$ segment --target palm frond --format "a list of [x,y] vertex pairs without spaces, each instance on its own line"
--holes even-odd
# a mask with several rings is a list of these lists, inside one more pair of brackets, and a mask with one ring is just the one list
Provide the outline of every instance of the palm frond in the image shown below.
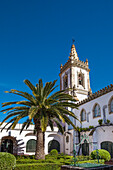
[[29,111],[28,115],[30,120],[36,115],[39,109],[37,106],[32,106],[29,110]]
[[30,89],[36,93],[37,93],[36,87],[32,84],[29,80],[25,79],[24,82]]
[[62,134],[64,133],[64,129],[62,125],[61,126],[61,122],[60,122],[56,119],[54,119],[54,121],[56,124],[59,130]]
[[48,122],[48,124],[53,132],[54,128],[52,127],[54,127],[53,122],[49,117]]

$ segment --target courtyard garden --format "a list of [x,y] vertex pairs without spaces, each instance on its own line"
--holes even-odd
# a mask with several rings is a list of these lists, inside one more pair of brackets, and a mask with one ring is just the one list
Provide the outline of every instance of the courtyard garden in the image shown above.
[[[73,163],[74,157],[69,155],[64,155],[63,153],[59,154],[58,153],[55,149],[51,151],[50,154],[49,154],[45,156],[45,160],[39,159],[41,160],[36,160],[34,155],[29,156],[25,155],[21,155],[15,156],[11,154],[7,153],[0,153],[0,169],[3,170],[7,169],[12,170],[10,169],[19,170],[38,170],[36,169],[43,170],[60,170],[62,165],[73,165]],[[90,155],[91,156],[87,156],[79,155],[81,156],[76,156],[76,164],[79,165],[85,165],[86,163],[93,164],[103,164],[106,162],[104,161],[109,161],[111,158],[109,152],[108,152],[105,150],[99,150],[99,159],[96,158],[98,158],[96,152],[97,151],[93,151]]]

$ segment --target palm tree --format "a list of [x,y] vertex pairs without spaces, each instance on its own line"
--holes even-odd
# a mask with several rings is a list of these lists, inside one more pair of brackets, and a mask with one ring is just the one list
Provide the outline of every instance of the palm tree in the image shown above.
[[[7,130],[12,129],[14,129],[20,119],[25,118],[27,118],[26,119],[23,124],[20,133],[22,132],[24,128],[28,128],[32,121],[34,124],[34,132],[35,130],[37,136],[36,145],[35,159],[45,159],[44,146],[44,134],[46,130],[47,126],[50,126],[52,131],[54,130],[54,125],[56,124],[62,134],[64,130],[61,124],[61,121],[66,122],[69,126],[70,124],[76,129],[75,125],[72,123],[68,116],[72,116],[73,118],[77,119],[73,112],[66,109],[68,107],[73,108],[77,108],[77,105],[75,104],[76,100],[70,95],[66,93],[65,94],[66,90],[59,91],[52,94],[53,90],[58,86],[55,86],[56,82],[56,80],[52,82],[47,82],[43,88],[43,84],[42,79],[39,79],[39,83],[35,85],[37,86],[36,87],[28,80],[24,80],[25,84],[31,89],[32,93],[32,95],[26,92],[15,90],[13,89],[9,91],[6,91],[6,93],[12,93],[23,97],[25,100],[20,101],[8,102],[2,103],[2,107],[6,108],[0,112],[8,113],[7,114],[6,118],[2,121],[1,126],[8,119],[8,123],[1,129],[3,130],[7,126]],[[9,106],[12,105],[14,106]]]

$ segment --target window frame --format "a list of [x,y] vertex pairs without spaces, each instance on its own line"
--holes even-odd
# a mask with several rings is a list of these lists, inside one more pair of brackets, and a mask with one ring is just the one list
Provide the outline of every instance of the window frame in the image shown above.
[[[26,152],[35,152],[36,150],[36,140],[34,139],[29,139],[26,144]],[[28,144],[33,141],[34,141],[35,141],[35,148],[33,148],[34,144],[32,142],[32,144]],[[30,145],[31,148],[28,148],[29,145]]]
[[[101,108],[99,104],[97,103],[95,103],[93,109],[93,118],[101,117]],[[95,115],[95,109],[97,105],[98,107],[97,108],[97,113]],[[100,111],[100,113],[98,113],[99,109]]]
[[113,110],[111,110],[111,104],[113,100],[113,96],[111,96],[110,101],[109,99],[108,106],[109,114],[112,114],[113,112]]
[[[82,109],[80,114],[80,118],[81,122],[87,121],[86,120],[86,110],[84,109]],[[85,119],[82,120],[82,115],[83,111],[85,115]],[[84,119],[84,116],[83,117]]]

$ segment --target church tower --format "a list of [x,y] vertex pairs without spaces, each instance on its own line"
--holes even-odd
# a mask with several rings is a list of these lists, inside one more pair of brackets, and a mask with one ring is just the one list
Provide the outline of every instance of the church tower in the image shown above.
[[89,94],[90,96],[91,90],[90,85],[89,72],[90,70],[89,67],[87,58],[85,62],[79,60],[74,43],[71,48],[71,50],[69,58],[67,62],[63,65],[61,63],[60,70],[60,75],[59,73],[60,79],[60,89],[62,90],[68,88],[69,88],[73,89],[71,93],[74,97],[80,101],[88,97]]

